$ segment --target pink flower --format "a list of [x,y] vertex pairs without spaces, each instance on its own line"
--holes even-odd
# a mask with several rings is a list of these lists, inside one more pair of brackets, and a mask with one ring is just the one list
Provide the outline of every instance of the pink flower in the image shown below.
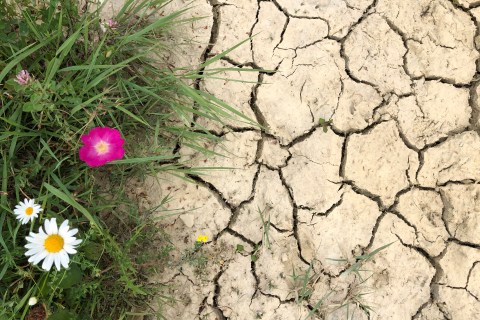
[[23,70],[18,73],[15,80],[14,81],[21,85],[27,85],[31,80],[30,74],[29,74],[27,70]]
[[112,19],[109,19],[107,22],[108,27],[112,29],[116,29],[118,27],[118,23]]
[[93,167],[101,166],[108,162],[115,160],[123,159],[124,153],[123,146],[124,142],[119,131],[117,129],[105,127],[97,127],[92,129],[89,133],[81,136],[81,139],[84,144],[79,151],[80,160],[86,162],[88,166]]

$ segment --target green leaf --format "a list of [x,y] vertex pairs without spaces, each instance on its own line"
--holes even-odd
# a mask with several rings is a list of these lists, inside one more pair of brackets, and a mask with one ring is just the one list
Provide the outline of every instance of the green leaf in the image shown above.
[[244,251],[244,246],[240,244],[237,244],[236,248],[236,252],[237,252],[239,253]]
[[22,110],[25,112],[37,112],[42,110],[44,106],[40,103],[36,103],[31,101],[30,102],[26,102],[23,106]]
[[33,103],[39,103],[43,98],[43,96],[42,95],[37,93],[33,93],[30,97],[30,102]]
[[72,287],[77,284],[81,282],[83,278],[83,273],[81,269],[76,265],[75,264],[70,266],[70,268],[66,271],[65,275],[59,284],[59,287],[65,289]]
[[25,87],[22,86],[15,81],[15,79],[11,78],[12,79],[8,79],[5,83],[5,88],[8,89],[12,89],[16,91],[17,92],[24,90]]
[[104,250],[104,246],[98,243],[90,242],[89,243],[83,246],[82,251],[87,259],[94,261],[98,261],[102,255]]
[[251,260],[252,262],[256,262],[258,260],[258,256],[254,254],[251,255]]
[[52,314],[48,319],[51,320],[77,320],[77,317],[71,312],[65,309],[61,310],[59,310]]

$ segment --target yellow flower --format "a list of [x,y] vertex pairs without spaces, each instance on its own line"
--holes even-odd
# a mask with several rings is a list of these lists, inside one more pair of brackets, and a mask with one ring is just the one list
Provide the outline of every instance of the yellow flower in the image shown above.
[[208,241],[208,236],[206,235],[200,235],[198,236],[196,241],[198,242],[202,242],[204,243]]

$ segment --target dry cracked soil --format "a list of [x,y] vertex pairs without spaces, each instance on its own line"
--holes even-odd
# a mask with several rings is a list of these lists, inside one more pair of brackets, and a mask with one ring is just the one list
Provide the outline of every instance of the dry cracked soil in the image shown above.
[[[182,146],[179,153],[194,166],[228,168],[190,177],[195,183],[165,175],[150,177],[134,190],[146,207],[157,205],[168,193],[174,196],[164,207],[185,212],[162,218],[161,223],[176,249],[172,254],[172,261],[185,259],[184,250],[191,249],[198,235],[207,235],[210,239],[198,252],[197,262],[168,267],[151,281],[165,286],[177,302],[163,303],[162,312],[166,319],[244,320],[345,319],[480,320],[480,140],[478,66],[480,35],[480,0],[195,0],[188,15],[206,17],[175,31],[194,39],[178,47],[177,65],[196,65],[250,37],[246,43],[209,67],[230,69],[195,85],[222,99],[262,125],[258,127],[247,122],[229,121],[222,126],[203,119],[196,120],[220,138],[220,142],[205,146],[223,155],[208,157]],[[174,0],[169,8],[175,10],[188,4],[191,0]],[[365,261],[357,258],[392,243]],[[326,132],[319,119],[331,120]]]

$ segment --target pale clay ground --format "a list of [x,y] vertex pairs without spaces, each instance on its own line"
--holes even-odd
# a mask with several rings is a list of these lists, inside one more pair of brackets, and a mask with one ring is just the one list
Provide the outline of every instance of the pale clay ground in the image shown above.
[[[190,14],[207,17],[176,31],[192,38],[195,42],[178,47],[177,65],[195,65],[253,35],[253,39],[211,67],[259,68],[261,73],[232,71],[218,75],[245,81],[207,80],[199,85],[269,129],[263,131],[247,123],[229,122],[223,127],[202,119],[198,120],[222,139],[222,143],[208,147],[227,156],[208,158],[181,147],[182,156],[198,166],[235,168],[195,177],[196,185],[165,175],[149,179],[134,190],[146,208],[157,204],[170,192],[174,197],[167,207],[188,212],[160,220],[176,248],[171,260],[179,259],[186,248],[192,248],[198,234],[208,235],[211,241],[201,250],[209,259],[206,267],[200,271],[189,265],[167,268],[151,281],[170,286],[166,293],[179,300],[163,307],[165,319],[245,319],[288,320],[303,319],[324,295],[331,291],[322,308],[323,316],[314,315],[312,319],[347,319],[346,308],[334,311],[339,304],[351,302],[352,319],[380,319],[464,320],[480,319],[480,113],[477,63],[479,46],[480,0],[195,0]],[[364,265],[366,282],[362,284],[345,271],[349,265],[328,258],[351,258],[395,242]],[[312,296],[298,303],[295,299],[300,285],[290,275],[305,273],[312,261]],[[261,247],[257,261],[251,262],[250,252],[262,241],[262,224],[258,208],[271,220],[269,235],[271,248]],[[374,309],[370,316],[354,306],[355,294],[363,294],[361,301]],[[333,119],[333,124],[325,134],[319,124],[319,118]],[[183,7],[190,0],[174,0],[169,10]],[[234,253],[237,244],[244,245],[244,253]]]

